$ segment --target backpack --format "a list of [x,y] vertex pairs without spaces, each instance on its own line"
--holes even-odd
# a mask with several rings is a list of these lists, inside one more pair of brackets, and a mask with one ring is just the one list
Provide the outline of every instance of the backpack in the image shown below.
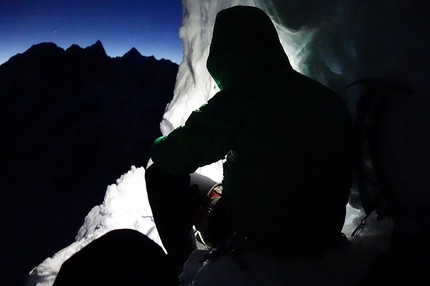
[[387,217],[393,219],[394,227],[389,246],[377,256],[368,270],[361,278],[357,285],[430,285],[430,280],[426,273],[430,266],[430,207],[419,202],[405,206],[401,204],[396,193],[396,189],[390,180],[379,150],[383,147],[379,135],[382,127],[381,123],[384,114],[384,110],[393,94],[401,94],[408,96],[413,94],[412,89],[406,84],[400,81],[390,81],[372,78],[362,78],[348,85],[347,88],[354,85],[365,85],[367,89],[357,102],[357,114],[354,122],[353,133],[355,145],[355,168],[360,199],[365,215],[361,223],[350,236],[354,237],[362,231],[366,224],[366,220],[372,212],[376,210],[378,222]]

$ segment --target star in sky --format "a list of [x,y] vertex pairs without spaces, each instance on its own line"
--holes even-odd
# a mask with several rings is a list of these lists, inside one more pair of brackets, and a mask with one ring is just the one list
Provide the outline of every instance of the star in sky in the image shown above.
[[22,53],[35,44],[43,42],[52,42],[65,49],[74,43],[84,47],[92,45],[98,40],[102,42],[107,54],[112,57],[121,56],[134,46],[142,55],[149,56],[153,55],[157,59],[166,58],[178,63],[182,60],[182,43],[179,37],[179,31],[182,15],[182,5],[180,0],[153,0],[139,1],[125,0],[121,1],[105,0],[72,1],[60,0],[46,0],[34,1],[15,0],[13,1],[0,1],[0,65],[17,53]]

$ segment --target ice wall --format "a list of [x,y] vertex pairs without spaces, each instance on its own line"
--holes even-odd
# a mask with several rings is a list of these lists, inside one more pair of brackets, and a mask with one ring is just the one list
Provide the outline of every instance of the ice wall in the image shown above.
[[[344,26],[338,24],[346,21],[347,15],[343,13],[346,8],[341,6],[341,10],[331,10],[320,4],[318,6],[328,13],[323,15],[311,9],[311,15],[297,15],[301,12],[307,12],[310,0],[305,3],[293,1],[237,0],[233,1],[221,0],[216,1],[202,0],[198,1],[183,0],[183,19],[179,34],[183,41],[184,59],[179,68],[174,96],[166,111],[161,126],[162,134],[167,134],[174,128],[184,123],[192,111],[199,107],[217,92],[218,88],[206,69],[206,61],[208,57],[214,23],[217,12],[226,8],[238,5],[249,6],[255,6],[265,11],[272,19],[279,33],[281,42],[289,58],[293,68],[318,80],[339,91],[352,80],[356,78],[355,74],[356,58],[352,40]],[[221,163],[202,168],[200,172],[211,177],[216,180],[221,180]],[[332,45],[340,41],[344,42],[340,45]],[[318,18],[318,23],[312,22]],[[291,4],[285,5],[284,1]]]
[[[198,0],[183,0],[183,20],[179,36],[183,39],[184,59],[179,68],[174,98],[167,108],[161,127],[164,134],[185,122],[191,112],[212,97],[218,90],[206,69],[206,60],[208,55],[216,13],[228,7],[239,5],[260,7],[271,17],[277,28],[281,41],[294,69],[315,79],[335,90],[343,96],[354,115],[356,100],[364,90],[358,88],[344,89],[347,84],[365,76],[369,76],[392,80],[404,80],[415,90],[415,94],[409,98],[399,95],[393,97],[385,114],[383,140],[387,147],[382,154],[391,174],[391,178],[405,202],[417,199],[430,202],[430,176],[426,175],[430,169],[430,149],[425,146],[430,146],[430,88],[428,78],[430,74],[428,49],[430,42],[429,37],[423,37],[422,32],[430,29],[430,23],[427,19],[430,5],[427,1],[414,1],[388,0],[375,2],[371,0],[331,0],[327,1],[309,0],[296,1],[290,0]],[[221,179],[221,164],[216,164],[210,167],[203,168],[201,172],[217,180]]]
[[[285,5],[278,5],[284,1],[246,0],[236,0],[232,1],[224,0],[213,1],[207,0],[194,1],[190,0],[183,0],[183,19],[179,34],[183,41],[184,59],[180,65],[174,97],[167,110],[161,126],[163,133],[167,133],[184,122],[191,112],[214,95],[219,90],[206,69],[206,62],[209,51],[214,23],[217,12],[226,8],[238,5],[249,6],[255,6],[265,11],[273,20],[277,28],[283,46],[290,59],[293,68],[303,73],[307,74],[324,82],[330,82],[345,69],[344,65],[354,65],[354,51],[350,39],[345,29],[335,29],[334,25],[328,22],[335,16],[342,16],[337,21],[342,22],[344,16],[340,10],[326,19],[327,23],[322,23],[318,26],[312,24],[302,23],[298,20],[290,24],[284,19],[289,17],[284,14],[296,14],[304,9],[297,5],[293,10],[285,7],[286,11],[280,10]],[[347,43],[341,48],[335,48],[329,43],[338,41],[342,37]],[[342,85],[335,86],[339,88],[344,86],[342,81]]]

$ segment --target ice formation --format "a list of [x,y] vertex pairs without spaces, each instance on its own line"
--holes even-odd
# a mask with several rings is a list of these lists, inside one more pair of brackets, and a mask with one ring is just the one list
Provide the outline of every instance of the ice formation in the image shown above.
[[[174,128],[184,123],[191,112],[212,97],[218,90],[206,69],[206,64],[214,21],[217,12],[230,6],[241,5],[255,6],[261,8],[272,18],[279,32],[281,41],[291,61],[293,68],[323,83],[341,94],[348,103],[353,114],[356,100],[362,91],[357,89],[345,90],[347,84],[363,76],[370,76],[388,79],[400,79],[406,81],[416,93],[411,98],[395,97],[386,112],[386,133],[382,134],[388,147],[383,156],[388,165],[403,202],[415,200],[430,202],[428,187],[430,179],[425,173],[430,169],[430,149],[424,147],[429,145],[430,125],[420,122],[430,122],[430,104],[428,74],[428,56],[429,37],[421,37],[420,32],[428,30],[430,23],[422,11],[428,11],[428,3],[397,1],[376,3],[372,1],[336,0],[332,1],[236,0],[183,0],[183,21],[180,30],[184,51],[184,59],[180,65],[173,99],[167,107],[161,126],[162,133],[166,134]],[[127,174],[117,186],[109,188],[103,205],[92,210],[78,236],[76,243],[47,260],[33,272],[34,277],[39,276],[40,285],[49,285],[60,263],[56,264],[50,276],[46,273],[49,263],[56,259],[63,260],[92,239],[115,227],[131,227],[150,234],[153,227],[151,223],[148,205],[137,206],[134,199],[129,200],[125,195],[118,195],[117,191],[127,184]],[[221,164],[217,163],[199,171],[217,180],[221,180]],[[344,230],[350,233],[351,226],[360,212],[349,207]],[[389,226],[378,227],[384,233],[388,232]],[[375,232],[369,231],[367,235],[374,235],[378,228],[372,228]],[[36,285],[34,279],[26,285]],[[132,173],[143,172],[135,168]],[[139,181],[140,187],[144,188],[143,182]],[[146,202],[141,196],[138,201]],[[121,197],[120,201],[110,200]]]

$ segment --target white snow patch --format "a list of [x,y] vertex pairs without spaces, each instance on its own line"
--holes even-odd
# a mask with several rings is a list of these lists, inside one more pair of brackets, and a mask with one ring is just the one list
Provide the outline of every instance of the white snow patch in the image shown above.
[[84,223],[75,238],[75,242],[69,246],[61,250],[51,257],[45,260],[31,271],[24,285],[25,286],[48,286],[52,285],[63,263],[74,254],[91,242],[108,232],[115,229],[134,229],[146,235],[162,247],[162,243],[156,229],[148,199],[146,190],[145,171],[143,167],[137,168],[132,166],[131,170],[119,178],[116,183],[108,186],[103,203],[93,208],[85,218]]

